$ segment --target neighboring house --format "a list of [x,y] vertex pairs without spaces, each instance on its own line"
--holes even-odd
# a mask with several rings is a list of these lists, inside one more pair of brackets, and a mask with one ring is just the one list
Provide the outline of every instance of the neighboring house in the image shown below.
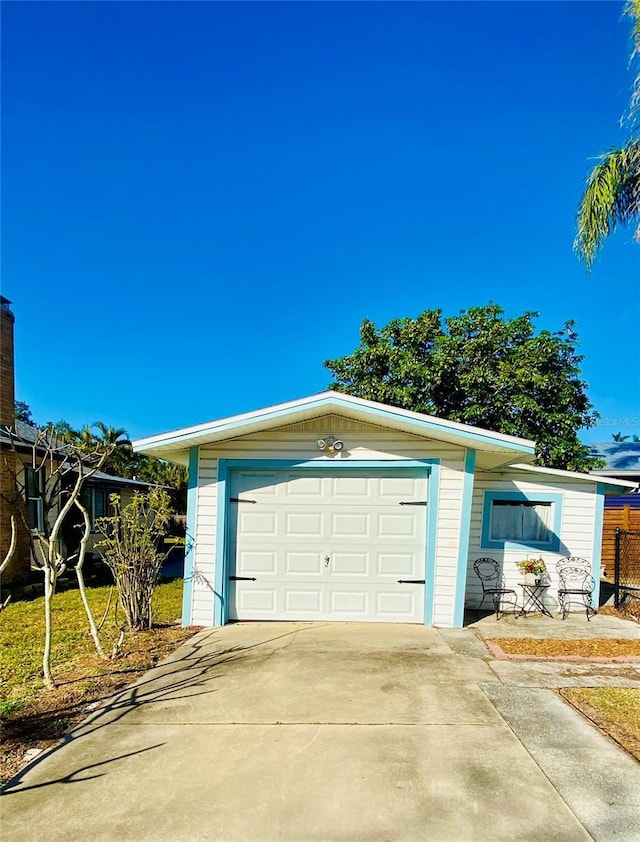
[[[113,511],[110,500],[112,494],[116,494],[125,506],[130,501],[136,492],[146,492],[151,486],[146,482],[114,476],[99,471],[87,478],[82,492],[81,499],[89,515],[92,529],[87,546],[87,553],[95,555],[95,545],[102,537],[95,528],[97,518],[111,515]],[[71,529],[74,520],[80,524],[79,514],[76,508],[67,525],[64,538],[67,546],[67,553],[71,550],[75,551],[79,542],[80,531]]]
[[605,460],[604,468],[590,472],[595,476],[627,480],[637,484],[633,492],[605,499],[603,531],[602,562],[605,566],[608,577],[612,578],[614,574],[616,529],[631,531],[640,531],[640,467],[640,442],[619,442],[612,441],[591,444],[591,453]]
[[630,487],[628,482],[530,466],[535,456],[533,442],[329,391],[249,413],[134,441],[134,450],[189,466],[189,480],[183,624],[220,625],[232,620],[259,620],[415,622],[446,627],[462,626],[465,603],[477,607],[481,596],[471,563],[479,556],[491,556],[501,561],[507,585],[521,581],[515,561],[543,555],[552,574],[552,596],[556,585],[555,562],[564,555],[584,556],[599,571],[604,493],[621,493]]
[[[14,399],[15,395],[14,376],[14,315],[6,298],[0,296],[0,482],[0,561],[4,558],[11,542],[11,520],[13,516],[17,537],[16,553],[11,563],[3,572],[1,578],[2,587],[20,582],[29,577],[33,565],[29,534],[24,526],[25,520],[31,530],[42,530],[44,513],[42,500],[44,476],[33,471],[31,467],[37,428],[15,420]],[[108,513],[109,494],[119,493],[126,501],[137,490],[144,490],[150,487],[148,483],[112,476],[99,472],[87,479],[83,495],[94,526],[96,518]],[[62,532],[62,540],[67,544],[67,551],[73,551],[79,543],[80,531],[73,526],[82,517],[76,509],[68,518]],[[16,478],[20,488],[24,488],[24,499],[17,494]],[[96,535],[93,531],[88,549],[91,550]]]
[[591,454],[604,460],[606,464],[603,468],[590,472],[597,476],[621,479],[640,484],[640,442],[625,441],[621,442],[610,441],[590,444]]
[[[20,536],[24,536],[24,521],[32,531],[44,531],[45,508],[43,504],[44,486],[46,479],[42,471],[33,471],[32,462],[35,447],[37,457],[42,455],[36,443],[37,428],[16,420],[12,428],[14,435],[9,435],[5,429],[0,429],[0,449],[3,459],[12,456],[14,476],[18,481],[2,499],[3,508],[14,515],[16,527]],[[136,491],[147,491],[149,483],[110,475],[103,472],[96,472],[86,478],[81,498],[89,514],[92,529],[86,552],[91,553],[99,535],[94,528],[97,518],[107,515],[111,512],[110,496],[117,493],[124,503],[128,502]],[[26,578],[37,565],[31,555],[28,533],[26,539],[21,539],[10,577],[6,570],[2,575],[3,586]],[[83,521],[80,511],[74,507],[66,518],[61,531],[61,539],[65,546],[65,555],[70,555],[78,549],[82,532],[78,527]],[[49,514],[51,521],[57,516],[59,509],[53,509]],[[74,482],[76,474],[68,476],[67,484]],[[24,499],[17,493],[24,488]]]

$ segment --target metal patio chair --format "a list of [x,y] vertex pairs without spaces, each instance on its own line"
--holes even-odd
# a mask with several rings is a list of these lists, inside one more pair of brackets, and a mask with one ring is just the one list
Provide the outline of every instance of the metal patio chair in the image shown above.
[[560,559],[556,565],[556,569],[559,575],[559,582],[557,594],[559,607],[564,621],[573,603],[578,602],[585,608],[587,620],[597,613],[596,609],[592,606],[593,595],[595,588],[595,581],[591,574],[591,564],[583,558],[570,556]]
[[475,560],[473,564],[474,570],[480,580],[482,588],[482,599],[477,610],[479,611],[487,597],[491,597],[496,615],[496,619],[500,620],[500,611],[502,603],[506,602],[512,605],[514,612],[517,608],[517,595],[515,590],[504,587],[504,580],[500,565],[495,559],[488,557],[483,557]]

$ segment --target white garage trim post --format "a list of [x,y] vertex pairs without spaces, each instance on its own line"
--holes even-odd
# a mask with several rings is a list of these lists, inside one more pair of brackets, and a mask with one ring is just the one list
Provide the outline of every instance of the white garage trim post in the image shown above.
[[217,526],[216,537],[216,548],[214,594],[214,607],[213,626],[222,626],[228,622],[228,606],[227,602],[228,580],[228,528],[229,510],[228,501],[229,493],[228,489],[229,479],[228,473],[230,460],[218,457],[216,522]]
[[197,493],[199,478],[199,447],[193,446],[189,451],[187,501],[187,514],[185,538],[185,548],[183,578],[183,592],[182,625],[186,627],[192,624],[192,603],[193,581],[195,566],[195,547],[197,520]]
[[217,626],[227,624],[229,615],[228,593],[230,568],[229,547],[229,475],[233,469],[256,470],[277,470],[342,471],[371,469],[376,471],[421,469],[426,473],[428,491],[427,522],[425,541],[425,591],[424,622],[426,626],[433,623],[437,524],[437,513],[440,459],[408,460],[350,460],[346,461],[312,460],[307,461],[285,460],[251,460],[218,458],[218,467],[217,524],[215,579],[214,594],[215,598],[213,624]]
[[476,451],[472,449],[466,449],[464,467],[464,475],[462,493],[462,504],[460,524],[458,556],[458,565],[456,579],[454,602],[454,627],[463,627],[466,583],[468,562],[472,507],[476,457]]
[[425,617],[424,622],[425,626],[432,626],[434,620],[435,576],[438,521],[438,511],[440,480],[440,459],[424,460],[430,464],[427,486],[428,495],[427,516],[426,552],[425,567]]

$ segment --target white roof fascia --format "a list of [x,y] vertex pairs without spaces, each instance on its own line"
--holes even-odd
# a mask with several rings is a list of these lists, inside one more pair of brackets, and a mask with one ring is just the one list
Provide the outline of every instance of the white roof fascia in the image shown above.
[[304,420],[332,412],[350,415],[355,418],[428,438],[434,438],[474,449],[518,455],[522,458],[533,458],[535,442],[415,412],[370,401],[333,391],[327,391],[309,397],[222,419],[133,441],[134,451],[153,453],[183,451],[193,446],[214,443]]
[[620,470],[612,469],[608,470],[593,470],[588,473],[595,475],[608,477],[610,476],[615,478],[621,475],[628,474],[631,476],[636,476],[640,474],[640,469],[618,469]]
[[600,484],[608,486],[613,486],[622,490],[636,488],[638,484],[627,480],[607,479],[605,482],[603,477],[595,476],[591,473],[583,473],[523,464],[513,464],[505,468],[500,468],[496,470],[513,469],[542,474],[561,477],[569,479],[574,479],[595,484]]

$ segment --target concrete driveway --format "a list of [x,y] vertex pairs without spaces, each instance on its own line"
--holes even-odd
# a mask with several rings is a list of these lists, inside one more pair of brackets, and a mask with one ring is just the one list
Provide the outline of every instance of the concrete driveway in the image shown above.
[[404,625],[247,623],[203,631],[130,689],[120,694],[69,735],[63,745],[39,759],[8,786],[2,801],[2,836],[10,842],[131,840],[155,842],[307,840],[353,842],[437,840],[635,839],[639,822],[640,766],[587,725],[549,690],[504,684],[493,669],[484,646],[470,630],[441,631]]

